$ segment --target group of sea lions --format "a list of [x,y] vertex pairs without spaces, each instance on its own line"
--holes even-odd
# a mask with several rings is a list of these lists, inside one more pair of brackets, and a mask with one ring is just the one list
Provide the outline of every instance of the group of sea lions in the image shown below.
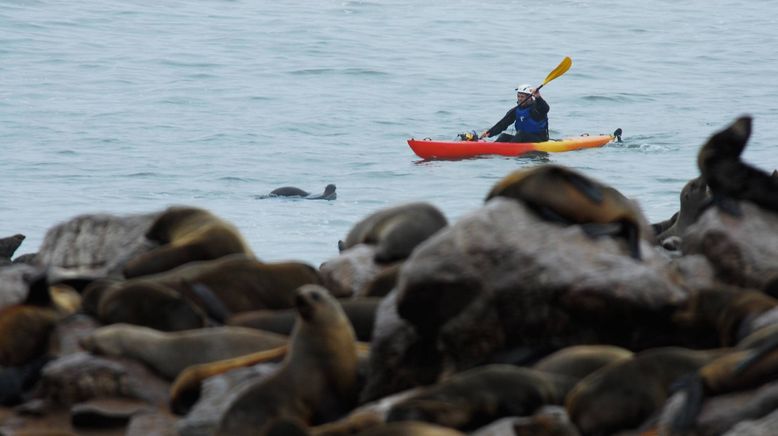
[[[10,257],[25,237],[18,235],[0,240],[0,293],[0,368],[0,433],[35,433],[54,426],[60,434],[77,434],[85,429],[131,434],[238,435],[485,435],[736,434],[747,420],[753,434],[772,434],[778,400],[778,233],[752,234],[757,229],[778,229],[778,178],[739,159],[750,134],[751,120],[745,116],[709,138],[699,152],[700,174],[683,187],[679,212],[665,222],[649,224],[637,203],[608,185],[561,165],[545,164],[517,170],[496,181],[478,210],[452,224],[429,202],[408,203],[380,209],[356,223],[337,245],[338,253],[317,268],[302,262],[264,262],[249,248],[237,228],[203,208],[173,206],[146,219],[140,252],[110,249],[113,233],[97,234],[105,262],[122,266],[100,277],[54,276],[51,270],[86,270],[57,243],[63,232],[50,232],[34,263],[13,264]],[[313,198],[307,193],[284,188],[274,194]],[[750,235],[761,243],[742,248],[737,242]],[[546,253],[519,251],[537,243]],[[578,264],[592,264],[587,272],[576,271]],[[10,292],[22,286],[23,296]]]

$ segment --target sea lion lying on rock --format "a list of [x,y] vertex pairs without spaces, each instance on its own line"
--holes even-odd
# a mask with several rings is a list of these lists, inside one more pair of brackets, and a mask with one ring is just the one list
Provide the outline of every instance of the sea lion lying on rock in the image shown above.
[[190,366],[234,357],[285,345],[288,337],[254,329],[233,326],[196,329],[171,333],[158,331],[150,328],[126,324],[115,324],[99,328],[80,342],[86,350],[98,354],[119,357],[128,357],[144,363],[168,379],[172,381],[181,371]]
[[229,254],[239,253],[253,255],[249,247],[236,227],[204,209],[189,207],[175,206],[167,209],[156,219],[146,233],[146,238],[161,245],[129,260],[124,268],[124,277],[131,278],[166,271],[191,261],[216,259]]
[[[315,268],[303,262],[286,262],[264,263],[244,254],[234,254],[209,261],[193,262],[165,272],[124,281],[100,281],[89,285],[84,292],[84,309],[106,322],[125,322],[155,327],[149,323],[168,324],[174,318],[148,317],[144,322],[132,322],[132,316],[137,316],[139,312],[130,310],[131,306],[141,304],[136,297],[130,298],[122,295],[136,294],[159,295],[170,294],[188,302],[198,311],[219,322],[223,322],[234,313],[264,309],[283,309],[293,307],[295,298],[295,289],[304,284],[317,284],[321,282]],[[105,308],[109,305],[115,307],[117,312],[124,313],[124,317],[109,316]],[[188,328],[196,328],[203,325],[193,321]],[[153,312],[153,306],[148,309]]]
[[372,244],[376,245],[375,262],[385,263],[404,259],[408,257],[415,247],[448,224],[444,215],[435,207],[429,203],[417,202],[392,207],[380,210],[370,215],[354,225],[348,234],[344,242],[339,243],[339,249],[342,251],[361,243]]
[[566,225],[579,224],[591,235],[608,234],[621,235],[627,242],[630,254],[636,259],[640,259],[639,240],[640,236],[648,240],[653,240],[653,232],[636,204],[611,187],[601,184],[571,169],[559,165],[547,164],[515,171],[496,183],[486,197],[486,201],[498,196],[512,198],[523,202],[545,219]]

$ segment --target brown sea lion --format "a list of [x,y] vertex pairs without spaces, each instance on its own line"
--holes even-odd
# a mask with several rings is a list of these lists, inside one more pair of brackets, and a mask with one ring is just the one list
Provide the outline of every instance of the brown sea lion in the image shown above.
[[661,242],[667,238],[673,236],[683,236],[683,232],[698,219],[705,207],[710,204],[711,195],[705,182],[701,176],[690,180],[683,188],[680,195],[680,209],[678,213],[677,218],[669,227],[657,235],[657,241]]
[[88,313],[90,307],[95,307],[94,299],[99,301],[116,299],[116,291],[130,287],[155,289],[164,288],[181,295],[202,311],[218,322],[224,322],[231,314],[260,309],[286,309],[294,306],[295,289],[305,284],[317,284],[321,282],[317,270],[308,264],[300,262],[286,262],[264,263],[244,254],[235,254],[209,261],[192,262],[169,271],[120,282],[99,281],[87,287],[84,292],[84,306]]
[[157,218],[146,233],[148,239],[160,244],[160,246],[137,256],[126,263],[123,273],[128,278],[163,272],[192,261],[215,259],[229,254],[240,253],[253,255],[237,228],[206,210],[192,207],[175,206],[167,209]]
[[220,420],[218,434],[234,436],[258,434],[273,419],[279,417],[298,419],[308,425],[332,420],[349,410],[355,405],[357,397],[357,349],[353,330],[341,307],[324,287],[306,284],[297,291],[298,322],[291,337],[290,350],[280,369],[272,376],[258,383],[249,384],[242,389]]
[[778,300],[758,291],[729,287],[720,285],[714,288],[696,290],[674,316],[674,321],[684,328],[700,329],[705,337],[706,332],[716,331],[719,337],[718,346],[733,346],[752,332],[751,322],[755,320],[760,315],[778,306]]
[[142,362],[169,380],[176,378],[184,369],[193,365],[217,361],[285,345],[287,341],[286,336],[240,327],[215,327],[173,332],[162,332],[150,328],[126,324],[114,324],[97,329],[90,335],[80,341],[85,350],[98,354],[119,357],[128,357]]
[[422,422],[407,421],[403,422],[392,422],[368,429],[355,434],[357,436],[464,436],[464,434],[454,429],[443,426]]
[[486,196],[486,201],[498,196],[511,198],[521,201],[534,210],[544,219],[566,225],[579,224],[590,235],[610,234],[622,236],[627,242],[630,254],[636,259],[640,259],[639,241],[641,237],[653,241],[653,232],[635,202],[628,199],[615,189],[595,181],[573,170],[559,165],[546,164],[526,169],[521,169],[513,172],[497,182]]
[[543,358],[534,364],[532,368],[540,371],[563,375],[577,379],[581,379],[598,369],[609,364],[627,359],[633,356],[633,352],[620,347],[607,345],[581,345],[567,347],[557,351]]
[[203,310],[188,299],[170,288],[151,282],[140,282],[130,281],[107,291],[100,300],[97,309],[97,318],[102,322],[107,324],[116,323],[125,323],[148,327],[158,330],[171,331],[195,329],[206,326],[206,316]]
[[386,263],[407,258],[416,246],[449,224],[442,212],[432,205],[424,202],[415,202],[382,209],[368,216],[354,225],[343,243],[338,245],[341,251],[352,247],[360,243],[373,244],[377,246],[375,261],[381,263]]
[[732,200],[745,200],[772,211],[778,211],[778,178],[772,177],[769,173],[748,164],[741,160],[741,155],[751,134],[752,118],[748,116],[744,116],[737,119],[733,124],[711,136],[707,142],[701,148],[698,155],[698,165],[703,179],[711,189],[713,202],[724,210],[732,214],[739,215],[740,211],[736,204]]
[[772,336],[764,339],[759,345],[749,349],[739,349],[721,356],[705,365],[696,372],[685,377],[677,383],[678,389],[686,393],[683,406],[675,416],[671,425],[673,430],[677,434],[683,434],[692,428],[702,407],[705,397],[752,389],[778,379],[778,335],[774,331]]
[[422,421],[462,430],[472,430],[505,416],[524,416],[530,414],[540,407],[547,404],[561,404],[568,391],[578,381],[572,378],[511,365],[493,364],[479,367],[456,374],[418,394],[393,406],[388,413],[387,421]]
[[[248,327],[286,335],[290,335],[297,316],[297,311],[293,308],[283,310],[265,310],[242,312],[231,317],[225,322],[229,325]],[[358,341],[370,342],[374,325],[376,310],[382,298],[368,298],[346,299],[338,300],[354,329]]]
[[42,273],[29,279],[28,286],[28,294],[23,302],[0,309],[0,366],[21,366],[40,356],[46,351],[50,334],[59,320],[64,316],[53,304],[46,275]]
[[612,434],[622,430],[636,428],[663,405],[669,394],[672,384],[682,376],[696,371],[703,366],[729,351],[725,349],[705,350],[692,350],[675,347],[649,349],[639,353],[629,359],[603,367],[581,380],[568,394],[565,400],[566,409],[571,419],[583,435],[599,435]]

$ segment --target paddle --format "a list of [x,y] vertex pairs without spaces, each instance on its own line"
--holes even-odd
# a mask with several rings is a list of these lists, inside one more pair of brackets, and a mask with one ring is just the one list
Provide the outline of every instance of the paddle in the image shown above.
[[551,72],[548,75],[542,84],[535,89],[535,92],[539,91],[542,87],[551,81],[559,77],[569,70],[572,65],[572,61],[571,58],[566,56],[556,68]]

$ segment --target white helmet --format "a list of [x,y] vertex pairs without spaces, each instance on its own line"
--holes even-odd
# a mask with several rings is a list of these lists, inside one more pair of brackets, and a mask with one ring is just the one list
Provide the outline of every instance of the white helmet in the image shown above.
[[515,90],[519,93],[530,94],[532,94],[533,90],[532,86],[529,84],[523,84],[518,86]]

